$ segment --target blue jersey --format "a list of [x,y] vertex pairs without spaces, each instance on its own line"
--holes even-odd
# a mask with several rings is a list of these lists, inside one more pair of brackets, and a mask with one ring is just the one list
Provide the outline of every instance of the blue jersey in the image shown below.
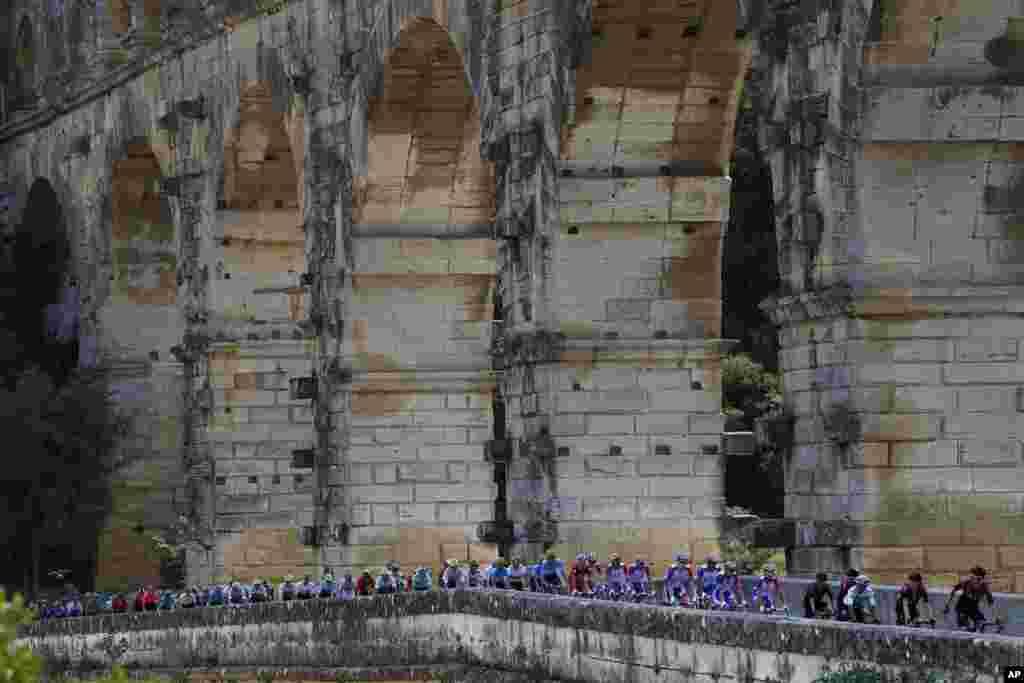
[[698,570],[698,581],[704,595],[713,595],[717,589],[721,574],[717,568],[713,569],[705,565]]
[[554,575],[564,576],[564,563],[560,560],[554,559],[556,560],[546,560],[542,563],[543,575],[547,576]]

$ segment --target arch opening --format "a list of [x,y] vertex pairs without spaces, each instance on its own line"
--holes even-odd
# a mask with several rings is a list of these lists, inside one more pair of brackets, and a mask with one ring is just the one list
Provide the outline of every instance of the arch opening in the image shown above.
[[35,101],[36,67],[34,36],[30,20],[26,15],[20,22],[15,44],[15,67],[12,81],[13,85],[9,110],[13,112],[27,110],[33,108]]
[[113,292],[115,301],[143,305],[172,305],[176,303],[177,287],[176,277],[177,261],[177,250],[174,221],[170,204],[161,191],[162,172],[157,158],[148,142],[140,139],[128,144],[124,157],[113,164],[112,175],[112,259],[114,271]]

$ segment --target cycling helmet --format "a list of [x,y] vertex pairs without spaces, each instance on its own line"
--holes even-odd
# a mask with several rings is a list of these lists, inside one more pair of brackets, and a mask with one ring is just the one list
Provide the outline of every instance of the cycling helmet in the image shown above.
[[476,560],[472,560],[469,562],[469,566],[474,569],[479,567],[479,562]]
[[638,558],[634,560],[634,566],[637,567],[644,567],[646,564],[644,560]]
[[399,563],[393,560],[391,560],[386,564],[386,568],[390,571],[394,571],[399,569]]
[[548,560],[554,560],[556,559],[556,555],[554,552],[550,551],[546,553],[545,558]]
[[609,559],[611,561],[616,561],[621,559],[619,555],[617,553],[614,553],[610,554]]
[[855,582],[860,585],[866,585],[870,583],[870,578],[863,574],[861,574],[856,577]]
[[971,574],[980,577],[985,577],[987,573],[985,569],[979,565],[971,568]]
[[730,561],[725,563],[725,568],[727,573],[735,573],[737,570],[737,566],[735,562]]
[[764,569],[765,573],[771,575],[775,574],[776,570],[776,566],[774,562],[770,562],[765,565]]
[[576,561],[582,562],[586,560],[586,554],[584,553],[580,553],[576,555]]
[[923,581],[923,577],[919,572],[915,572],[908,575],[908,581],[915,582],[919,583]]
[[588,561],[592,562],[596,560],[595,554],[592,552],[587,552],[585,558]]

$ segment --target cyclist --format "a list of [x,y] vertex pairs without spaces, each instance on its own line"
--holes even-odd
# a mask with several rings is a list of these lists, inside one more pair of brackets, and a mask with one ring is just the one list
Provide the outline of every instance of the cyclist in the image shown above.
[[442,590],[454,590],[462,587],[462,578],[458,566],[458,561],[455,559],[450,559],[445,561],[440,578],[440,586]]
[[528,585],[528,579],[529,569],[518,556],[512,559],[512,565],[509,571],[509,582],[511,589],[519,591],[524,591]]
[[918,605],[923,602],[928,609],[929,618],[934,622],[932,610],[928,600],[928,593],[921,574],[917,572],[908,575],[908,582],[901,587],[897,595],[896,604],[896,622],[900,625],[917,625],[920,620]]
[[733,609],[746,606],[743,596],[736,563],[728,560],[725,564],[725,572],[720,578],[714,594],[715,606],[720,609]]
[[433,580],[430,567],[418,566],[411,578],[411,590],[415,592],[422,592],[431,591],[433,584]]
[[312,580],[311,575],[305,575],[303,581],[298,585],[297,596],[299,600],[303,600],[312,599],[318,591],[316,585]]
[[345,600],[350,600],[355,598],[355,583],[353,579],[352,574],[347,572],[342,579],[338,586],[336,596],[338,599]]
[[[770,613],[785,608],[781,584],[776,572],[775,563],[769,561],[764,568],[764,572],[755,583],[752,592],[752,603],[756,605],[760,600],[760,611]],[[775,606],[778,600],[779,605]]]
[[862,574],[856,578],[854,587],[846,593],[844,601],[852,616],[853,621],[860,623],[866,623],[879,624],[875,611],[877,604],[874,592],[870,584],[870,578]]
[[817,573],[815,582],[808,587],[803,599],[804,615],[808,619],[825,617],[833,613],[835,601],[826,573]]
[[368,596],[373,595],[375,584],[370,570],[364,569],[361,573],[356,583],[356,594],[359,596]]
[[287,574],[279,588],[280,594],[280,599],[283,601],[290,601],[295,599],[296,597],[297,588],[295,584],[295,577],[291,574]]
[[614,553],[610,555],[606,575],[607,577],[606,586],[611,598],[617,598],[621,596],[626,592],[627,582],[626,568],[618,554]]
[[592,552],[588,552],[586,555],[586,561],[588,566],[594,574],[603,574],[603,568],[601,564],[596,560],[596,555]]
[[564,562],[557,558],[556,553],[548,551],[541,566],[541,580],[542,589],[548,592],[560,592],[565,584],[566,580]]
[[475,560],[471,560],[468,565],[468,569],[466,572],[466,585],[470,588],[480,588],[485,586],[486,578],[484,574],[481,570],[479,561]]
[[497,558],[489,570],[487,578],[489,586],[493,588],[504,589],[509,589],[509,570],[506,561],[502,558]]
[[850,621],[850,614],[845,602],[845,595],[854,587],[856,578],[861,574],[857,569],[850,568],[841,579],[838,594],[835,603],[835,616],[838,621]]
[[693,577],[689,565],[687,553],[677,553],[674,559],[674,563],[669,566],[665,573],[663,581],[664,591],[664,601],[666,605],[689,606],[691,587]]
[[575,595],[586,594],[591,593],[593,589],[591,578],[591,565],[587,562],[587,554],[581,553],[576,556],[576,559],[570,571],[569,582],[570,592]]
[[649,592],[650,569],[644,560],[639,558],[634,560],[628,571],[629,585],[633,595],[636,598],[642,598],[647,596]]
[[971,575],[954,586],[951,592],[944,609],[944,614],[948,614],[949,606],[958,591],[962,593],[956,605],[958,627],[976,630],[981,629],[986,621],[984,614],[980,610],[980,603],[983,598],[987,598],[990,607],[994,607],[994,598],[991,592],[989,583],[986,577],[987,571],[982,566],[975,566],[971,571]]
[[328,571],[322,575],[319,587],[319,598],[332,598],[336,591],[336,581],[332,572]]
[[713,603],[714,594],[717,588],[721,573],[717,565],[717,559],[713,556],[708,556],[705,561],[705,564],[698,569],[697,579],[698,583],[698,595],[697,597],[698,607],[709,606]]

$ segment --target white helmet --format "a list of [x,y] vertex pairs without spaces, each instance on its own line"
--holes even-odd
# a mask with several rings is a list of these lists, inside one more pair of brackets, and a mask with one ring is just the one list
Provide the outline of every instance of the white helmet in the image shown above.
[[856,577],[855,582],[860,585],[870,584],[870,578],[863,574],[861,574]]

